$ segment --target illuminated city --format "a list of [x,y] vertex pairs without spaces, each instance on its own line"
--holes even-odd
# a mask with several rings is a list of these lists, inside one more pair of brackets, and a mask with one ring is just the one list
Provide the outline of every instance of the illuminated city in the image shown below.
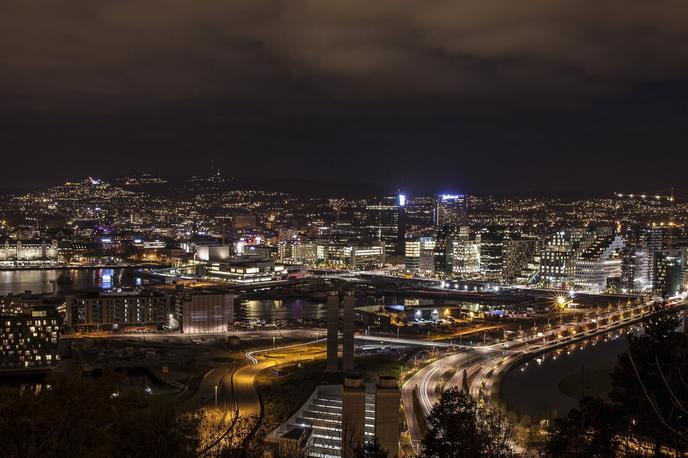
[[670,0],[651,6],[610,2],[589,15],[567,4],[529,3],[309,2],[105,2],[95,0],[67,5],[45,2],[36,10],[12,0],[0,21],[0,152],[0,457],[62,457],[265,458],[683,457],[688,453],[688,211],[686,111],[688,54],[680,45],[688,35],[688,8]]

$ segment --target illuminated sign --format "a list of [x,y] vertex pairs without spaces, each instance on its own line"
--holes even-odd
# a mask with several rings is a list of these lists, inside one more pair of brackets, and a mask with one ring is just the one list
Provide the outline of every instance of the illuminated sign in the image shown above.
[[402,207],[406,205],[406,196],[403,194],[399,194],[398,198],[399,206],[403,206]]
[[462,199],[464,198],[464,195],[460,194],[441,194],[440,197],[442,201],[446,201]]

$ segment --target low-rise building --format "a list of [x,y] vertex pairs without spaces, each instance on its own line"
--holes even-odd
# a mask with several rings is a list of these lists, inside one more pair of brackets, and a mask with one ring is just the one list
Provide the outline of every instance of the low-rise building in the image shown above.
[[208,276],[219,278],[230,282],[247,284],[282,280],[286,279],[288,274],[287,270],[283,264],[278,264],[271,260],[263,259],[240,258],[224,262],[217,262],[208,264],[207,269]]
[[66,300],[66,315],[65,326],[74,333],[97,331],[153,330],[161,328],[169,323],[169,300],[166,295],[153,291],[148,290],[136,291],[127,292],[94,292],[68,296]]
[[42,241],[36,241],[6,240],[0,243],[0,264],[36,264],[54,262],[58,262],[58,244],[56,239],[50,242]]
[[384,265],[385,261],[385,245],[381,243],[378,245],[362,246],[344,245],[333,245],[329,244],[323,246],[324,262],[335,267],[343,267],[355,270],[360,270],[380,267]]

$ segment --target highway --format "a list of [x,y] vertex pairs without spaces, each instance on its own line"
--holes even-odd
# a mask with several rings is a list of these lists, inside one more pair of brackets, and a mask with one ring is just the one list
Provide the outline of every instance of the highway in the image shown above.
[[[402,400],[412,447],[418,454],[423,435],[424,419],[438,400],[438,392],[446,374],[453,374],[444,385],[444,389],[461,386],[464,368],[468,373],[471,394],[482,396],[484,386],[491,389],[495,384],[495,378],[503,371],[493,371],[498,367],[523,356],[541,352],[582,340],[628,325],[653,315],[649,308],[655,302],[649,302],[640,305],[619,309],[578,322],[555,326],[546,332],[524,337],[514,342],[500,342],[492,345],[476,347],[473,351],[466,350],[437,360],[417,372],[407,380],[402,389]],[[586,332],[561,339],[561,332],[582,327],[588,328]],[[679,307],[686,304],[680,300],[675,300],[662,309]]]

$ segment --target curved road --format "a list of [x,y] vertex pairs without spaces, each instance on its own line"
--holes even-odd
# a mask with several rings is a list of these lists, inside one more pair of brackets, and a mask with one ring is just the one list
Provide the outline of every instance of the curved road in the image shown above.
[[261,402],[255,384],[257,376],[263,371],[281,365],[317,359],[321,358],[325,351],[322,346],[313,347],[313,345],[321,343],[325,340],[321,339],[315,341],[257,351],[246,353],[252,364],[245,365],[236,370],[233,376],[234,392],[234,398],[241,416],[254,417],[260,417],[262,413]]
[[[494,385],[494,380],[490,381],[496,367],[515,357],[520,357],[525,354],[544,351],[594,336],[645,318],[655,312],[644,309],[654,304],[654,300],[643,304],[614,310],[601,316],[596,316],[583,321],[556,326],[544,333],[533,336],[528,336],[513,342],[502,342],[486,346],[475,347],[474,351],[465,351],[439,359],[420,370],[407,380],[402,389],[402,400],[412,447],[418,454],[423,435],[424,419],[438,400],[438,390],[446,373],[453,373],[452,377],[445,383],[444,388],[449,388],[461,385],[464,368],[468,373],[471,393],[477,396],[481,396],[483,383],[489,383],[489,389]],[[562,339],[558,336],[561,331],[575,329],[583,326],[591,328],[579,337],[570,337]],[[672,308],[685,304],[679,300],[667,302],[667,306]],[[667,310],[665,306],[658,311]],[[420,412],[415,407],[420,406]]]

